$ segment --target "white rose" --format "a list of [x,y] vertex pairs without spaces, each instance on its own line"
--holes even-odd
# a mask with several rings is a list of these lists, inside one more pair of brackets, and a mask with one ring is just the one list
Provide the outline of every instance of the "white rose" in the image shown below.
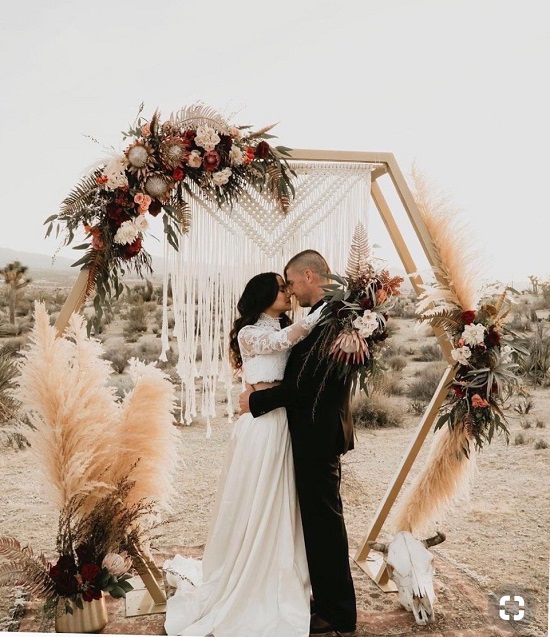
[[190,167],[194,168],[198,168],[201,166],[202,162],[202,158],[199,152],[200,151],[192,150],[188,157],[187,163]]
[[195,144],[203,148],[207,151],[211,151],[214,150],[215,146],[220,142],[220,138],[214,129],[207,125],[202,125],[197,128],[195,139]]
[[477,345],[484,342],[484,335],[486,330],[484,326],[478,323],[479,324],[471,324],[465,326],[463,332],[462,337],[464,341],[467,345]]
[[232,174],[231,168],[225,168],[221,170],[213,173],[212,178],[215,185],[220,186],[227,184]]
[[229,158],[232,165],[237,165],[237,166],[242,164],[244,159],[244,155],[241,149],[237,145],[233,144],[229,153]]
[[356,318],[353,322],[353,326],[357,329],[359,333],[362,337],[367,338],[373,334],[375,330],[379,327],[379,323],[377,318],[376,313],[366,310],[363,315]]
[[451,350],[451,355],[453,359],[462,365],[468,365],[468,360],[471,356],[471,351],[469,347],[465,346],[457,348]]
[[122,223],[115,235],[113,241],[118,244],[128,244],[132,243],[136,239],[139,234],[139,230],[136,225],[131,219]]
[[120,187],[128,186],[128,182],[125,170],[128,165],[128,161],[125,155],[115,156],[108,162],[103,171],[103,176],[109,180],[104,185],[106,189],[113,190]]

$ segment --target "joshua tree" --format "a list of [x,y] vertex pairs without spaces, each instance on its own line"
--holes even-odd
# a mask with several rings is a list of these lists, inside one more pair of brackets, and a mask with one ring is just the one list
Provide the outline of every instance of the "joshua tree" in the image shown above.
[[532,293],[535,295],[539,294],[538,293],[539,285],[540,282],[538,277],[534,275],[529,275],[528,277],[531,283],[532,289]]
[[4,277],[4,283],[8,286],[9,302],[9,321],[13,326],[15,323],[15,312],[18,294],[19,290],[26,286],[31,282],[31,278],[25,276],[25,275],[29,267],[23,265],[18,261],[10,262],[1,270]]

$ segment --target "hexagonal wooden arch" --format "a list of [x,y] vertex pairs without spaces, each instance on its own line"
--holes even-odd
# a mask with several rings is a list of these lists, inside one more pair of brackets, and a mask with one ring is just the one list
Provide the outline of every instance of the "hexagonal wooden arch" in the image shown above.
[[[387,201],[377,181],[383,174],[389,176],[428,261],[432,267],[435,262],[435,251],[431,237],[423,221],[412,194],[393,154],[388,152],[339,151],[303,149],[295,149],[290,152],[291,159],[313,162],[348,162],[378,164],[373,170],[371,176],[371,196],[406,271],[415,292],[419,295],[423,290],[423,281]],[[451,357],[451,344],[443,328],[433,328],[444,355],[449,364],[442,377],[438,387],[423,416],[365,535],[359,548],[352,558],[361,569],[376,582],[381,589],[387,592],[397,590],[389,579],[384,558],[376,554],[371,555],[369,541],[375,541],[433,424],[436,416],[445,399],[448,385],[454,374],[454,362]],[[59,333],[63,332],[72,313],[79,310],[85,299],[85,289],[88,273],[82,269],[54,325]],[[145,558],[138,569],[155,606],[161,605],[166,599],[160,585],[158,569]]]

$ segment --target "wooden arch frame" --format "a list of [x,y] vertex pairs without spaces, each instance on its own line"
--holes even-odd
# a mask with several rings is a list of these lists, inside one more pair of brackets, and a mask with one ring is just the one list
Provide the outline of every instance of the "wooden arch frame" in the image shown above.
[[[338,151],[325,150],[295,149],[290,152],[290,159],[314,162],[347,162],[377,164],[371,174],[371,196],[417,295],[423,292],[423,282],[417,267],[395,220],[394,216],[377,180],[384,175],[388,175],[408,217],[430,266],[435,264],[435,251],[432,239],[425,225],[406,181],[393,154],[388,152]],[[451,343],[443,328],[433,328],[448,364],[437,389],[424,414],[365,535],[358,549],[352,559],[382,590],[388,592],[397,590],[389,578],[384,557],[377,554],[371,556],[369,542],[375,541],[433,424],[436,416],[445,399],[448,384],[454,376],[455,366],[451,356]],[[148,604],[148,610],[142,610],[133,614],[144,614],[148,612],[162,612],[166,598],[161,586],[162,574],[150,559],[145,556],[135,565],[153,602]],[[55,323],[58,334],[63,332],[73,312],[78,311],[84,302],[88,271],[82,269]]]

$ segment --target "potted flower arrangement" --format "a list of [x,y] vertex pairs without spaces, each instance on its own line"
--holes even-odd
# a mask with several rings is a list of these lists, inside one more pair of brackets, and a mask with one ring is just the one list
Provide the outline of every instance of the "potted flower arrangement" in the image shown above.
[[130,371],[135,386],[120,403],[109,381],[113,368],[103,357],[104,350],[100,342],[87,336],[83,316],[72,315],[67,335],[58,336],[43,303],[36,303],[35,321],[28,348],[23,351],[16,395],[33,426],[29,438],[37,466],[42,474],[45,493],[58,516],[55,557],[39,555],[12,537],[0,537],[0,585],[25,585],[31,593],[45,601],[45,609],[54,616],[58,632],[90,632],[101,629],[107,621],[104,595],[123,598],[132,587],[129,581],[132,564],[137,568],[149,559],[148,534],[173,492],[173,472],[177,464],[178,442],[173,426],[174,388],[167,375],[154,365],[131,360]]
[[387,325],[390,310],[400,292],[399,288],[404,278],[397,276],[392,277],[386,268],[377,266],[371,256],[366,230],[362,224],[358,223],[354,231],[345,277],[329,273],[328,278],[336,282],[325,286],[325,305],[322,311],[320,323],[323,327],[321,352],[329,361],[329,371],[336,369],[341,378],[352,378],[352,392],[357,384],[368,394],[369,383],[377,373],[383,369],[380,359],[380,354],[383,343],[388,336]]

